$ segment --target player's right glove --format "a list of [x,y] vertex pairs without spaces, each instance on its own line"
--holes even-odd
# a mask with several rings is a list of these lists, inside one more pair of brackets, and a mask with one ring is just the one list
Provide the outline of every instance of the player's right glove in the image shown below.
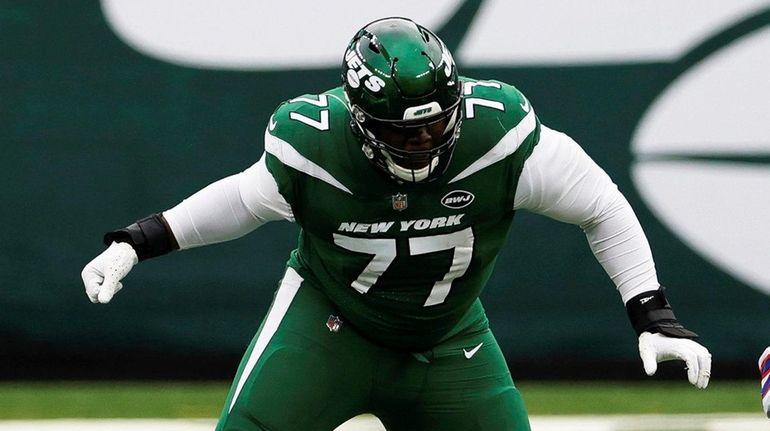
[[137,253],[130,244],[123,242],[112,242],[108,248],[86,265],[82,271],[81,276],[85,286],[86,293],[92,303],[108,303],[112,298],[122,287],[121,281],[138,261]]
[[764,411],[769,419],[770,417],[770,347],[767,347],[760,357],[758,363],[761,376],[761,399]]
[[179,247],[167,223],[161,214],[153,214],[138,221],[124,228],[109,232],[104,235],[104,244],[109,246],[105,251],[86,265],[81,274],[89,299],[94,303],[108,303],[112,298],[122,287],[121,281],[136,263],[146,259],[166,254]]

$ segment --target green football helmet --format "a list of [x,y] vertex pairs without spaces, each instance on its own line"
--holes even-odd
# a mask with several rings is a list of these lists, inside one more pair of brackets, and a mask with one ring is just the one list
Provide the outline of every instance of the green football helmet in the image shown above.
[[434,180],[446,170],[459,135],[461,120],[460,106],[461,86],[453,58],[445,45],[434,33],[409,19],[396,17],[381,19],[368,24],[356,33],[345,51],[342,69],[342,79],[354,132],[360,137],[364,154],[373,164],[398,181],[421,182]]

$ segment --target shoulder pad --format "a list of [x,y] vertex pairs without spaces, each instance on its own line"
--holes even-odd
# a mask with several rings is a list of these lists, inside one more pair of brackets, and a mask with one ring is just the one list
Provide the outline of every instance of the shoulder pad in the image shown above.
[[334,89],[320,94],[305,94],[282,102],[269,118],[267,132],[276,137],[287,140],[289,138],[294,143],[327,138],[326,134],[342,132],[341,126],[347,127],[349,118],[345,104]]
[[349,188],[343,185],[338,178],[342,178],[342,172],[347,169],[340,161],[341,155],[349,151],[350,128],[348,112],[336,89],[315,95],[310,94],[299,96],[282,103],[271,115],[265,135],[265,152],[272,156],[267,158],[268,169],[275,175],[284,169],[281,165],[290,167],[303,174],[322,180],[341,190],[349,192]]
[[463,110],[465,118],[471,119],[478,116],[491,117],[496,121],[500,121],[507,129],[513,127],[528,114],[534,110],[527,99],[518,89],[511,85],[497,80],[479,80],[462,78],[463,90]]

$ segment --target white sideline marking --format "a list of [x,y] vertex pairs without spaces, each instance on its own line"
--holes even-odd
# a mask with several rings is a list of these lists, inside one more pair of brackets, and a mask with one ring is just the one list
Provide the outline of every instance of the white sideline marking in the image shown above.
[[127,431],[131,430],[150,431],[212,431],[216,425],[216,421],[208,419],[197,420],[191,419],[184,420],[162,419],[56,419],[58,420],[0,421],[0,430],[5,431],[93,431],[101,430],[108,431]]
[[[694,431],[756,431],[770,428],[770,421],[759,411],[755,414],[664,415],[553,416],[535,416],[530,418],[533,431],[679,431],[683,430]],[[0,421],[0,431],[212,431],[217,423],[214,419],[188,419],[184,420],[162,419],[59,419],[61,420]],[[364,415],[352,419],[339,427],[334,431],[383,431],[382,425],[372,416]]]
[[756,414],[719,414],[697,415],[640,415],[616,416],[612,415],[604,416],[563,416],[537,417],[531,418],[532,431],[559,431],[563,430],[576,431],[719,431],[756,431],[770,428],[770,421],[760,412]]

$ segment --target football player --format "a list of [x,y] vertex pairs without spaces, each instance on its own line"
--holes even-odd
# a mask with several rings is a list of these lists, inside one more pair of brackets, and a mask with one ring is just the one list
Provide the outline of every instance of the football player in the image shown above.
[[268,221],[288,220],[300,226],[299,245],[291,254],[272,305],[242,360],[221,416],[217,430],[331,430],[352,417],[365,412],[376,414],[388,430],[530,430],[526,411],[478,298],[490,274],[517,210],[527,210],[582,227],[596,258],[616,285],[638,337],[644,369],[651,376],[661,360],[685,360],[689,382],[704,389],[710,380],[710,353],[677,320],[658,281],[649,245],[634,213],[614,183],[569,136],[541,124],[530,101],[509,83],[460,77],[451,54],[436,34],[406,18],[386,18],[370,23],[357,32],[343,54],[342,85],[319,94],[298,96],[280,105],[271,116],[264,135],[265,153],[254,165],[242,172],[215,182],[170,209],[104,235],[107,249],[84,268],[82,275],[88,297],[95,303],[107,303],[122,286],[121,281],[136,263],[178,249],[183,250],[242,237]]
[[763,409],[767,417],[770,418],[770,346],[768,346],[760,357],[758,363],[760,375],[760,390]]

